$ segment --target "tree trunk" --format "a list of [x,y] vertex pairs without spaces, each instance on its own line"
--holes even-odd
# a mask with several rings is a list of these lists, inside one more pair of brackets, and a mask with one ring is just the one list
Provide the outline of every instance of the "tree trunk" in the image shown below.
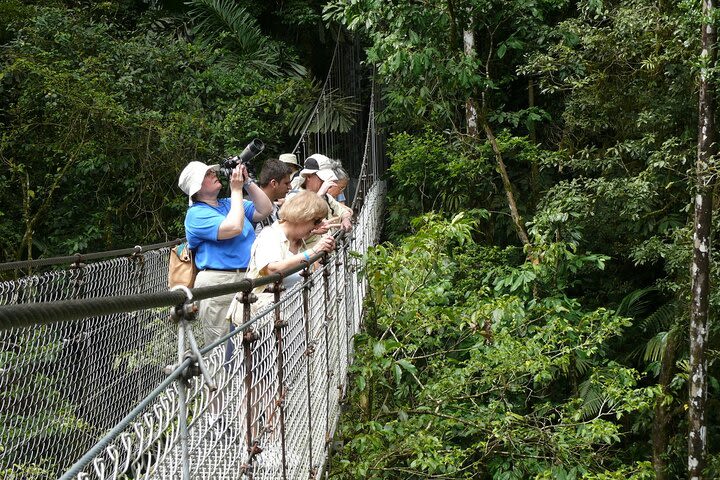
[[452,48],[456,48],[457,40],[457,24],[455,12],[455,8],[452,0],[447,0],[448,14],[450,18],[450,37],[449,42]]
[[[475,99],[471,95],[466,101],[466,113],[467,135],[475,137],[478,133],[478,111]],[[463,30],[463,42],[464,52],[467,57],[475,57],[475,38],[473,30]],[[472,17],[470,17],[470,24],[472,24]]]
[[483,119],[483,127],[487,138],[491,145],[497,161],[499,170],[502,180],[514,226],[519,237],[524,246],[530,246],[530,242],[521,217],[518,210],[512,187],[503,159],[502,154],[492,130],[487,121]]
[[[535,105],[535,94],[534,83],[531,77],[528,81],[528,105],[531,112]],[[537,143],[537,138],[535,126],[534,122],[529,124],[529,135],[531,143],[534,145]]]
[[[699,97],[699,118],[698,151],[696,165],[696,188],[693,245],[693,262],[691,271],[692,287],[692,299],[690,317],[690,356],[688,461],[688,476],[691,480],[703,478],[702,473],[706,463],[707,433],[705,413],[707,393],[707,363],[705,352],[708,335],[708,311],[710,256],[710,238],[712,214],[712,177],[710,169],[710,163],[716,150],[714,138],[714,100],[712,95],[708,69],[714,65],[716,57],[715,45],[716,39],[716,32],[713,26],[704,20],[702,31],[702,44]],[[714,7],[713,0],[703,0],[703,18],[707,19],[712,18]]]
[[[503,156],[493,132],[487,120],[487,103],[486,98],[487,86],[481,96],[482,101],[479,112],[472,98],[466,104],[466,113],[468,122],[468,134],[472,136],[471,129],[472,126],[476,135],[480,123],[483,129],[495,155],[496,160],[506,196],[512,220],[518,236],[524,246],[527,247],[531,245],[521,217],[518,210],[513,190],[506,167],[504,163]],[[474,33],[466,31],[464,33],[464,49],[466,55],[475,55],[474,46]],[[491,39],[485,66],[485,74],[489,81],[490,75],[490,62],[493,50],[493,43]],[[537,263],[537,258],[532,261]],[[472,16],[471,19],[469,23],[472,24]],[[470,9],[468,13],[470,16]]]
[[669,386],[674,374],[674,368],[678,339],[677,331],[673,328],[669,333],[667,342],[662,356],[660,368],[659,384],[662,389],[664,395],[657,399],[654,410],[654,420],[652,424],[652,433],[651,433],[653,453],[652,461],[657,480],[669,480],[666,457],[669,440],[669,434],[668,430],[671,420],[670,406],[665,404],[664,396],[669,394]]
[[[536,159],[531,162],[531,199],[530,204],[534,210],[540,190],[539,181],[539,173],[538,160]],[[531,112],[535,106],[535,92],[533,79],[531,77],[528,81],[528,105]],[[529,135],[530,141],[533,145],[537,145],[537,137],[535,123],[531,122],[529,125]]]
[[46,190],[42,203],[34,214],[31,211],[31,191],[29,175],[25,172],[25,178],[22,185],[23,195],[23,214],[25,226],[25,232],[16,253],[16,258],[19,260],[22,254],[23,248],[27,247],[27,260],[32,259],[32,251],[34,230],[37,222],[41,220],[46,211],[50,208],[55,191],[59,188],[61,182],[70,167],[74,162],[74,154],[65,164],[60,171],[55,177],[51,186]]

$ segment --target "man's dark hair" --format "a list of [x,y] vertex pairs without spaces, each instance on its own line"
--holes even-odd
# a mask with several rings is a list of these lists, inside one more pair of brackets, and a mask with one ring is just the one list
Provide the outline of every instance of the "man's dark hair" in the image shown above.
[[279,182],[286,176],[291,175],[293,171],[289,165],[275,158],[268,158],[264,164],[257,183],[262,187],[267,186],[273,179]]

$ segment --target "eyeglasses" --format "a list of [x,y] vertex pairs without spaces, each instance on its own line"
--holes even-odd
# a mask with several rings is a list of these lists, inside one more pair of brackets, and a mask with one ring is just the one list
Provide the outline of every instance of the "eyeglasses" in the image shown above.
[[320,224],[321,224],[324,219],[322,218],[318,218],[320,219],[315,219],[313,222],[314,225],[316,226]]

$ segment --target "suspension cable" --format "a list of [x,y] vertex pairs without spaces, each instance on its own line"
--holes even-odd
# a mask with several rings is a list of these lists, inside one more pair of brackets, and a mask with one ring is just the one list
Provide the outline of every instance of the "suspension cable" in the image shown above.
[[339,44],[340,36],[338,33],[333,55],[328,71],[327,75],[314,109],[314,113],[308,120],[305,126],[299,136],[299,140],[292,151],[293,153],[297,152],[306,135],[307,131],[319,109],[320,104],[323,100],[325,96],[326,90],[330,82],[332,72],[339,49]]
[[[0,330],[58,323],[64,321],[74,321],[96,316],[130,312],[138,310],[164,307],[176,305],[184,300],[186,295],[183,291],[176,290],[144,294],[111,296],[95,298],[19,304],[0,306]],[[235,283],[195,288],[190,290],[194,299],[201,300],[242,291],[249,292],[254,288],[270,284],[304,269],[305,263],[273,274],[253,279],[243,279]],[[324,256],[325,252],[319,252],[309,258],[311,264]],[[345,236],[345,232],[341,230],[333,235],[338,241]]]
[[79,264],[85,261],[113,257],[117,257],[151,251],[166,247],[171,247],[182,243],[185,239],[177,239],[167,242],[116,250],[83,254],[78,253],[73,255],[31,260],[19,261],[0,263],[0,271],[4,271],[16,269],[20,269],[65,264]]

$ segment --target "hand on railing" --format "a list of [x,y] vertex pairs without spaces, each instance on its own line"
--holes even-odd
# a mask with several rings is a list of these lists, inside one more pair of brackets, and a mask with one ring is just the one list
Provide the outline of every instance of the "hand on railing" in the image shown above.
[[335,229],[341,226],[340,220],[341,221],[340,217],[334,217],[330,219],[323,219],[320,224],[313,229],[311,233],[317,235],[323,235],[327,233],[332,229]]
[[331,253],[335,248],[335,238],[330,235],[325,235],[314,245],[312,250],[317,253],[322,252]]
[[348,215],[343,215],[342,218],[340,226],[345,232],[349,232],[352,228],[352,224],[351,220],[352,216],[352,212]]

